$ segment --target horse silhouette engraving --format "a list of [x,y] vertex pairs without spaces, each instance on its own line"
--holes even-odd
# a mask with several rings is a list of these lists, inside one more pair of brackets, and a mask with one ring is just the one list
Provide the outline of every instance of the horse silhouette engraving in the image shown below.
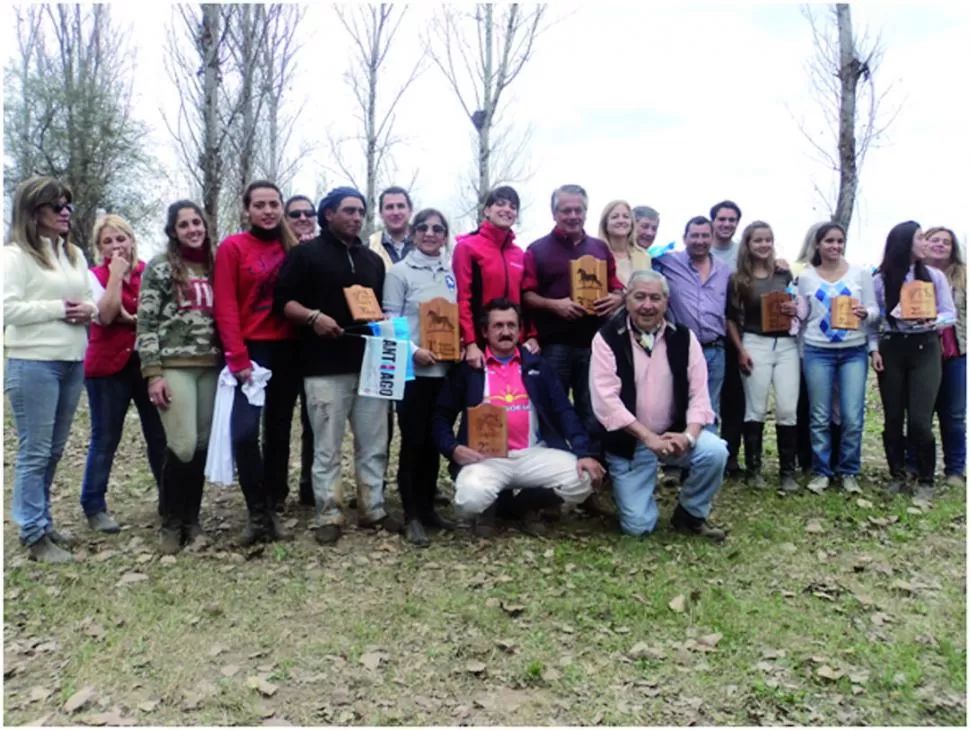
[[494,433],[501,429],[502,423],[500,416],[494,413],[490,413],[482,416],[479,421],[480,430],[490,433]]
[[602,287],[602,283],[599,279],[595,272],[591,273],[587,272],[584,268],[580,267],[578,270],[581,288],[585,288],[589,285],[593,285],[597,287]]
[[431,329],[438,330],[446,330],[450,332],[454,332],[454,326],[449,317],[432,310],[428,312],[429,325]]

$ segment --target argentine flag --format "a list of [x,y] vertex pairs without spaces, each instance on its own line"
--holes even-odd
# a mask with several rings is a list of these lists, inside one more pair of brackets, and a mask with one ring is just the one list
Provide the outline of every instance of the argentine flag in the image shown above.
[[402,316],[375,322],[367,323],[372,336],[408,342],[409,356],[407,360],[406,381],[411,381],[415,379],[413,360],[413,350],[415,349],[411,343],[409,324],[406,317]]
[[652,258],[658,258],[667,253],[672,252],[675,248],[675,242],[672,241],[666,244],[655,243],[647,249],[648,255]]

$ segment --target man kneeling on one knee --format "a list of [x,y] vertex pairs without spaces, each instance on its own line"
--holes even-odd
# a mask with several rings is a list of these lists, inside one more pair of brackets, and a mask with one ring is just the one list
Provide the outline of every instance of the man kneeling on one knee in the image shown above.
[[[439,451],[451,461],[451,469],[455,482],[455,506],[461,514],[471,517],[494,512],[493,505],[504,490],[523,490],[521,494],[534,495],[538,489],[549,490],[544,496],[572,505],[582,503],[602,480],[604,469],[593,457],[586,431],[563,390],[555,371],[538,356],[519,346],[520,314],[518,307],[506,299],[495,299],[485,305],[480,324],[486,341],[484,367],[478,370],[464,361],[453,369],[438,399],[433,418],[433,435]],[[468,446],[468,409],[483,403],[505,407],[507,422],[508,456],[487,458]],[[525,511],[534,513],[542,500],[531,500]],[[462,417],[457,438],[452,429],[459,413]],[[527,514],[522,518],[528,525],[531,516]]]
[[593,340],[590,374],[591,401],[595,415],[607,431],[603,443],[623,532],[639,536],[655,530],[659,512],[653,495],[660,463],[689,468],[689,475],[682,486],[671,522],[675,529],[721,542],[727,534],[706,524],[714,495],[721,486],[728,453],[725,442],[703,427],[715,421],[707,386],[707,367],[701,344],[689,329],[664,321],[670,292],[665,277],[655,271],[634,271],[627,286],[625,306],[600,329]]

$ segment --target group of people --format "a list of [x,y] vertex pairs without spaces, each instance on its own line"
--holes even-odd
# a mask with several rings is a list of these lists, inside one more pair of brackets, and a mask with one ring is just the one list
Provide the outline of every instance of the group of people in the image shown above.
[[[529,534],[545,534],[544,521],[567,505],[595,511],[600,489],[611,488],[621,529],[632,536],[651,533],[659,520],[654,491],[661,468],[681,483],[671,522],[675,530],[721,542],[726,533],[708,522],[714,498],[726,477],[743,475],[752,487],[771,487],[762,472],[762,443],[770,390],[774,391],[780,491],[797,491],[796,463],[810,474],[807,489],[820,493],[837,479],[846,492],[857,491],[869,358],[877,375],[885,413],[883,437],[893,494],[912,488],[924,500],[933,497],[935,463],[934,412],[939,413],[946,480],[963,484],[965,463],[966,272],[954,232],[904,222],[890,230],[877,272],[847,262],[845,230],[834,222],[813,225],[796,262],[779,259],[770,225],[752,221],[735,242],[742,211],[729,200],[686,222],[683,251],[657,250],[658,211],[617,200],[605,206],[596,237],[587,234],[588,193],[578,185],[562,185],[551,194],[552,231],[523,249],[514,241],[520,196],[508,185],[490,191],[477,230],[453,239],[446,216],[431,207],[414,213],[410,194],[400,186],[386,189],[377,201],[383,229],[361,240],[367,199],[352,187],[337,187],[319,202],[284,194],[272,181],[252,182],[240,202],[249,227],[214,245],[203,209],[189,199],[167,208],[165,251],[143,264],[131,226],[117,214],[100,217],[93,231],[94,267],[69,240],[72,192],[54,178],[34,177],[18,185],[4,263],[5,386],[18,432],[13,509],[22,542],[35,560],[71,561],[70,536],[54,528],[49,494],[83,385],[88,393],[92,428],[80,502],[90,528],[110,534],[121,529],[105,503],[109,476],[131,400],[136,404],[158,493],[161,552],[172,553],[205,539],[200,512],[217,391],[229,392],[228,437],[248,515],[241,545],[288,538],[279,517],[288,497],[290,429],[298,398],[303,431],[299,503],[316,508],[315,540],[324,545],[339,541],[346,518],[338,487],[347,422],[354,438],[357,526],[404,533],[411,544],[427,546],[430,532],[456,526],[436,510],[441,455],[455,480],[455,514],[481,536],[493,535],[498,519],[515,521]],[[366,339],[344,292],[354,285],[371,291],[387,318],[406,320],[414,371],[398,401],[358,394]],[[458,362],[443,361],[421,341],[420,306],[437,297],[457,305],[461,355]],[[506,456],[483,455],[469,439],[468,410],[485,402],[505,409]],[[587,255],[600,260],[607,279],[597,300],[581,305],[572,292],[571,262]],[[929,282],[937,316],[905,320],[899,306],[904,283]],[[404,524],[387,511],[385,483],[395,413],[401,438],[397,474]],[[762,307],[775,300],[784,326],[765,328]],[[834,315],[839,297],[849,297],[850,323]]]

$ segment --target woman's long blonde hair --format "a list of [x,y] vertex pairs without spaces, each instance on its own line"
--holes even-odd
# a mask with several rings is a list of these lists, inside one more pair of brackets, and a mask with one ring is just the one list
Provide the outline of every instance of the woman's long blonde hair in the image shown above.
[[612,250],[612,246],[609,235],[607,231],[607,224],[609,216],[617,206],[622,205],[626,207],[630,215],[631,230],[627,237],[629,251],[635,250],[636,240],[635,223],[632,208],[628,202],[624,200],[613,200],[606,205],[600,217],[598,234],[599,238],[606,242]]
[[[34,176],[20,183],[14,192],[12,219],[8,235],[7,244],[17,246],[31,257],[43,269],[54,269],[54,262],[50,257],[42,244],[37,225],[36,213],[38,208],[51,204],[58,204],[63,197],[70,203],[73,197],[69,188],[54,178],[46,176]],[[67,235],[61,241],[66,255],[72,266],[76,265],[80,254],[78,248],[69,242]],[[54,241],[55,252],[59,242]]]
[[966,291],[966,280],[967,278],[966,267],[957,237],[953,230],[942,226],[936,226],[928,229],[924,232],[924,236],[927,240],[934,235],[942,232],[946,232],[950,235],[952,242],[950,258],[947,267],[943,270],[949,280],[951,287],[964,291]]
[[128,236],[132,242],[132,266],[137,265],[138,261],[137,250],[137,243],[134,231],[128,221],[116,214],[106,214],[97,219],[92,231],[91,241],[94,248],[92,255],[96,253],[99,258],[101,263],[104,263],[104,256],[101,250],[100,241],[100,237],[105,228],[113,228]]
[[734,284],[732,293],[733,303],[739,310],[743,310],[743,301],[754,280],[754,263],[750,248],[750,243],[754,233],[758,229],[766,229],[771,233],[773,251],[767,262],[769,276],[776,270],[776,253],[773,230],[768,223],[758,220],[747,225],[742,234],[737,257],[737,270],[733,277]]

